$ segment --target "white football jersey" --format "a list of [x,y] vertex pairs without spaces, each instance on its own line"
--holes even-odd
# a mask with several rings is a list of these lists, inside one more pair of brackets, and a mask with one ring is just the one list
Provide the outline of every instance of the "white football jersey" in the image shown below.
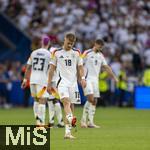
[[48,73],[48,69],[50,62],[50,53],[47,49],[41,48],[39,49],[38,49],[32,52],[29,59],[28,60],[27,64],[28,64],[32,66],[30,80],[30,84],[37,84],[45,86],[47,86],[47,80],[48,76],[46,75],[48,75],[47,71]]
[[57,67],[57,71],[59,79],[58,78],[57,87],[58,85],[60,86],[64,86],[69,87],[76,86],[77,82],[77,66],[83,65],[83,62],[81,57],[80,56],[80,51],[74,48],[72,50],[68,51],[64,50],[63,48],[59,48],[54,51],[52,55],[51,64],[55,65]]
[[86,72],[86,79],[94,80],[98,80],[99,74],[101,70],[101,66],[103,65],[107,65],[107,63],[102,53],[98,52],[97,53],[95,52],[91,49],[84,51],[83,55],[82,55],[84,59],[84,65]]

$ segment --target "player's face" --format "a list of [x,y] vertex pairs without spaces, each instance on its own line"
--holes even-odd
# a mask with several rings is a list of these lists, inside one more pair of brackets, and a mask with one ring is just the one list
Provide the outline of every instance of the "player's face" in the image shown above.
[[95,43],[95,45],[94,46],[96,51],[98,52],[102,51],[103,47],[103,45]]
[[74,45],[75,41],[73,39],[73,41],[69,39],[65,38],[64,45],[67,50],[73,49],[72,48]]

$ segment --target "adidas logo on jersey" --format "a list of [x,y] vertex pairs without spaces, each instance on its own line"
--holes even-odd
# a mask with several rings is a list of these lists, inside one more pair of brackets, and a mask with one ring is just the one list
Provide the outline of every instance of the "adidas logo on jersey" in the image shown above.
[[58,58],[64,58],[62,55]]

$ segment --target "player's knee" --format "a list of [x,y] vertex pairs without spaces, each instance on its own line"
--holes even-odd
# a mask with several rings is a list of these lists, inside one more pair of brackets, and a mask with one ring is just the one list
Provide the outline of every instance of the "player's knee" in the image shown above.
[[68,99],[64,99],[62,100],[64,107],[65,107],[69,106],[70,108],[70,101]]
[[92,94],[87,96],[88,101],[94,105],[94,98]]

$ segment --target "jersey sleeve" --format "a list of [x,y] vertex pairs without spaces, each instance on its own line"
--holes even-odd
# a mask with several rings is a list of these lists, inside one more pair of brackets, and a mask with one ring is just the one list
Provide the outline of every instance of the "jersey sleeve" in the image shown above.
[[81,54],[79,50],[77,54],[78,55],[77,60],[77,64],[78,66],[83,65],[83,59]]
[[50,60],[50,64],[54,65],[55,67],[57,64],[57,59],[56,54],[56,50],[52,52],[51,51]]
[[78,57],[78,66],[83,65],[83,59],[80,57]]
[[103,55],[101,55],[102,61],[102,65],[107,65],[107,62]]
[[85,50],[82,54],[81,56],[83,60],[83,64],[85,64],[87,60],[88,54],[88,50]]
[[88,58],[87,57],[88,51],[86,50],[82,53],[81,57],[84,59]]

